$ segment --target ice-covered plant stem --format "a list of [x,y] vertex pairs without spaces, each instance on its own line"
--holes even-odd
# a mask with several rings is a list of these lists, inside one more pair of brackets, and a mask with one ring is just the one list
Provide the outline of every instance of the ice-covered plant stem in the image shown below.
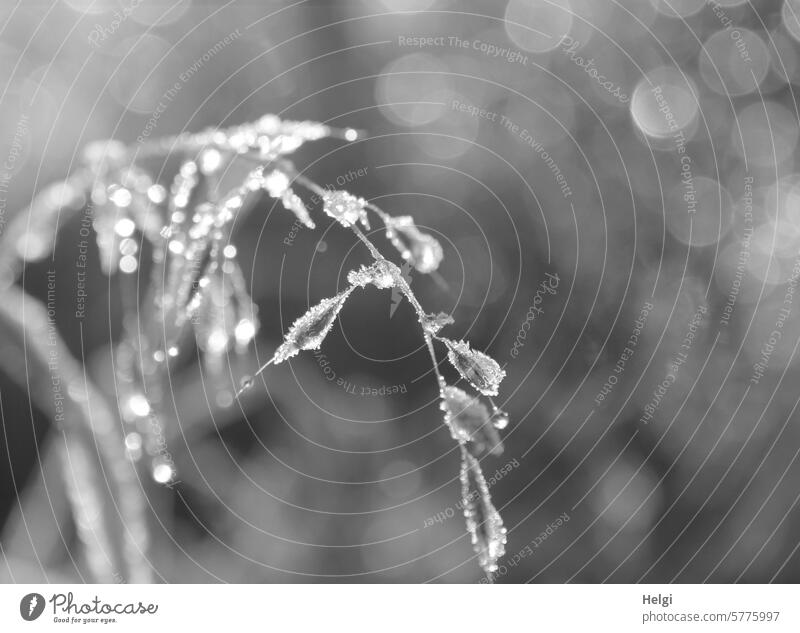
[[[44,258],[52,249],[58,228],[68,216],[89,204],[104,272],[129,276],[138,269],[145,241],[152,252],[151,279],[142,302],[134,298],[135,317],[127,316],[115,363],[120,411],[129,428],[125,441],[130,459],[150,454],[153,479],[167,485],[174,480],[176,470],[157,445],[169,361],[180,355],[191,332],[208,368],[218,371],[229,348],[244,353],[259,328],[258,312],[248,292],[231,237],[239,215],[249,212],[258,198],[267,194],[311,230],[317,225],[296,187],[311,193],[321,202],[324,215],[353,232],[369,252],[374,262],[348,274],[346,288],[312,307],[294,322],[271,358],[241,383],[240,396],[268,366],[280,364],[303,351],[319,348],[351,294],[368,286],[392,290],[405,296],[415,311],[438,385],[444,423],[459,446],[461,460],[460,476],[466,525],[480,565],[490,578],[504,552],[506,529],[491,500],[479,461],[485,454],[499,455],[503,449],[498,431],[507,425],[507,416],[493,402],[505,373],[491,357],[470,347],[469,342],[442,337],[441,330],[454,322],[449,315],[426,313],[399,267],[386,258],[362,229],[370,230],[370,214],[383,224],[387,239],[406,263],[421,273],[436,275],[444,250],[435,238],[419,229],[410,215],[393,216],[352,192],[325,189],[297,170],[286,157],[307,142],[329,137],[356,142],[363,134],[353,129],[336,129],[320,123],[285,121],[268,114],[254,122],[225,129],[214,128],[131,146],[112,140],[92,143],[84,152],[84,165],[62,182],[48,187],[35,198],[30,208],[16,217],[0,240],[0,268],[18,276],[24,262]],[[158,183],[144,165],[150,160],[180,158],[180,166],[171,183]],[[435,346],[443,346],[450,363],[474,395],[444,379]],[[219,185],[236,164],[248,168],[241,183],[222,195]]]
[[[275,354],[256,371],[256,375],[303,350],[318,349],[350,294],[357,288],[372,285],[380,289],[398,289],[408,300],[416,314],[438,384],[445,423],[460,447],[462,496],[466,524],[481,567],[490,576],[497,568],[497,562],[504,554],[506,531],[500,516],[494,507],[477,458],[486,452],[499,455],[504,450],[497,430],[506,427],[507,419],[490,398],[492,412],[482,403],[459,388],[448,384],[440,371],[434,341],[442,343],[448,351],[448,359],[464,380],[486,397],[496,396],[505,373],[493,359],[479,351],[472,350],[467,342],[440,337],[439,330],[454,322],[448,314],[427,314],[400,269],[384,257],[375,244],[364,234],[359,225],[369,229],[368,211],[375,213],[385,225],[387,237],[405,259],[420,272],[429,273],[436,271],[443,255],[441,246],[435,238],[419,230],[410,216],[393,217],[375,205],[344,191],[328,191],[297,171],[288,161],[281,161],[278,168],[286,174],[288,180],[303,186],[322,200],[324,212],[343,226],[350,229],[366,247],[374,261],[371,265],[349,273],[348,286],[344,291],[315,305],[294,322]],[[254,381],[247,377],[237,395],[250,388]]]

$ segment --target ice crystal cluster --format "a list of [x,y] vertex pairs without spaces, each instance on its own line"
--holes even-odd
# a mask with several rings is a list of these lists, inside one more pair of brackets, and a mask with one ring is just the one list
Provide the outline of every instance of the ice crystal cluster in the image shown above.
[[[132,278],[146,252],[153,262],[147,295],[135,302],[116,353],[116,375],[120,409],[129,429],[123,441],[130,459],[150,455],[153,478],[167,484],[176,477],[175,466],[158,449],[159,412],[165,405],[162,391],[169,362],[181,354],[192,334],[207,366],[219,367],[229,350],[244,352],[259,330],[258,310],[250,298],[231,237],[238,216],[249,211],[260,194],[276,200],[304,226],[315,229],[312,211],[355,233],[375,261],[347,274],[347,286],[333,296],[323,299],[294,321],[271,358],[241,383],[240,396],[268,366],[286,361],[303,351],[319,349],[352,292],[369,287],[402,293],[414,308],[438,383],[444,424],[461,449],[460,476],[466,525],[480,565],[488,575],[495,571],[506,542],[506,529],[492,502],[479,462],[486,454],[499,455],[503,449],[499,431],[507,425],[507,416],[493,402],[505,373],[491,357],[470,347],[469,342],[440,337],[440,331],[454,322],[448,314],[426,314],[402,273],[361,230],[370,228],[370,213],[383,224],[388,242],[420,273],[436,273],[444,253],[437,239],[419,229],[410,215],[394,217],[368,201],[347,191],[324,189],[297,171],[286,157],[306,142],[331,137],[354,141],[361,135],[353,129],[335,129],[319,123],[284,121],[270,114],[250,124],[183,135],[129,147],[112,140],[94,143],[85,150],[83,165],[66,180],[44,190],[10,226],[4,239],[13,246],[0,251],[0,264],[17,273],[24,262],[43,258],[52,250],[54,233],[65,215],[89,207],[104,272]],[[180,164],[171,182],[160,184],[145,167],[149,159],[180,156]],[[248,165],[241,183],[225,193],[220,192],[221,179],[235,163]],[[443,346],[447,359],[464,384],[449,384],[441,371],[435,345]],[[321,202],[321,209],[309,209],[301,196],[304,191]]]

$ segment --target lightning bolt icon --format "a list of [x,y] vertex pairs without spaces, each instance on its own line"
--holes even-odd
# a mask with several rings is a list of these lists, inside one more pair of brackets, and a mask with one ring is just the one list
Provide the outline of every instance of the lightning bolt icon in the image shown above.
[[30,600],[29,607],[29,616],[32,614],[38,603],[38,599],[37,596],[33,595]]
[[[391,319],[402,300],[403,295],[400,289],[395,286],[391,289],[390,308],[390,313],[389,318]],[[401,270],[401,275],[404,280],[409,283],[411,282],[411,263],[407,261],[403,263]]]

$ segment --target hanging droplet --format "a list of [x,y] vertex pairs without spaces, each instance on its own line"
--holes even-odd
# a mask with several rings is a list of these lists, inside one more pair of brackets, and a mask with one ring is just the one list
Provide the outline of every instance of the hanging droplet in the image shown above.
[[253,386],[254,382],[252,376],[247,375],[242,377],[239,384],[240,387],[240,391],[249,389]]
[[167,351],[168,355],[171,357],[177,357],[179,353],[179,350],[177,346],[170,346]]
[[168,484],[173,480],[175,473],[173,466],[164,460],[160,458],[153,461],[152,476],[157,483],[164,484]]
[[203,174],[208,175],[217,171],[222,163],[222,154],[217,150],[213,148],[205,150],[201,155],[200,160],[200,169]]
[[443,250],[438,240],[428,234],[421,232],[416,226],[411,216],[400,216],[396,217],[384,216],[384,221],[386,225],[386,235],[404,259],[410,262],[418,272],[427,274],[436,270],[443,259]]

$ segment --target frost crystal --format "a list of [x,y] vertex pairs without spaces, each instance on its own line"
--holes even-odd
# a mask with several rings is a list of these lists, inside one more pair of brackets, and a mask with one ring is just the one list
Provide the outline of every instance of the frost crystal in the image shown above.
[[482,394],[488,396],[498,396],[499,385],[506,375],[505,371],[501,369],[497,362],[484,353],[471,349],[468,342],[462,341],[454,341],[445,338],[441,339],[448,348],[448,360],[456,368],[460,375]]
[[342,190],[326,191],[323,197],[323,207],[326,214],[340,223],[343,227],[351,227],[360,221],[366,225],[368,225],[366,217],[366,201]]
[[496,429],[492,424],[488,408],[476,398],[469,395],[461,389],[451,386],[446,386],[443,392],[443,398],[440,407],[445,413],[445,421],[449,428],[454,439],[461,443],[465,443],[470,453],[477,457],[488,451],[498,457],[503,451],[502,441]]
[[397,249],[403,258],[411,263],[417,271],[427,274],[436,270],[443,258],[443,251],[439,242],[430,235],[422,232],[416,227],[412,216],[385,217],[385,219],[387,237]]
[[[293,152],[305,142],[316,140],[330,135],[334,130],[322,124],[308,121],[283,121],[274,115],[266,115],[254,123],[248,123],[221,130],[217,128],[211,128],[196,134],[185,134],[178,137],[183,146],[192,147],[214,146],[222,150],[242,154],[252,151],[258,152],[263,159],[270,159]],[[165,139],[165,143],[170,139]]]
[[364,288],[367,284],[371,284],[380,289],[386,289],[396,287],[402,274],[399,268],[394,264],[386,260],[380,260],[369,266],[363,266],[357,271],[350,271],[348,274],[348,282],[352,285],[356,285]]
[[478,556],[478,562],[487,575],[497,570],[497,561],[505,554],[506,532],[502,519],[492,504],[487,484],[476,459],[470,454],[463,452],[461,469],[462,499],[467,529],[471,536],[473,548]]
[[352,286],[333,297],[327,298],[311,308],[302,316],[294,322],[274,356],[274,365],[282,362],[296,355],[302,350],[318,349],[331,328],[338,314],[354,288]]
[[495,429],[502,430],[506,428],[509,421],[508,414],[504,411],[495,408],[492,418],[492,423]]

